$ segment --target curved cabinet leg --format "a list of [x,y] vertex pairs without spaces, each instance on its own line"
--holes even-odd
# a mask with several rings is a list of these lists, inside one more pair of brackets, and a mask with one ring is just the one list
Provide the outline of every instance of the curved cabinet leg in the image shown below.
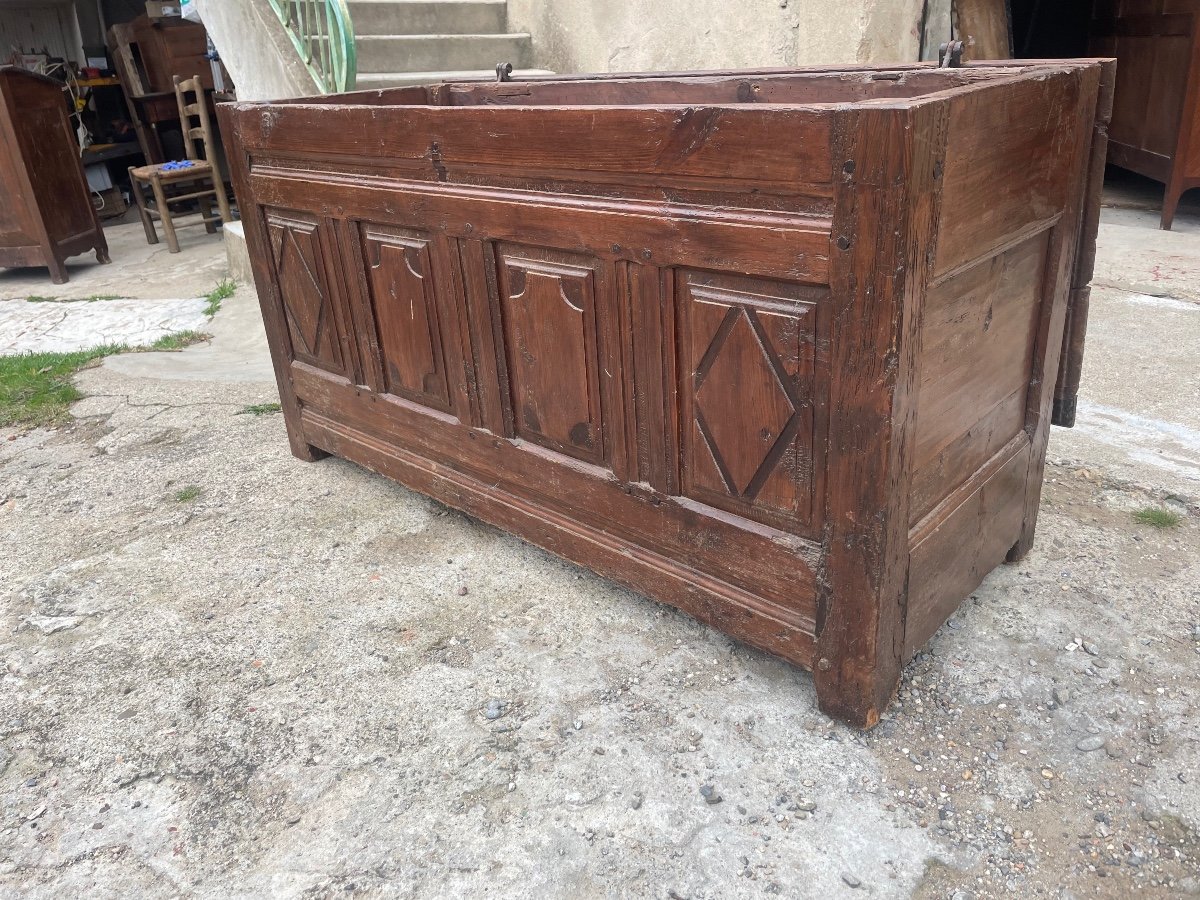
[[1176,186],[1168,185],[1165,193],[1160,223],[1160,229],[1170,231],[1172,227],[1174,217],[1177,209],[1181,194],[1183,193],[1182,189]]
[[156,175],[152,178],[151,185],[155,200],[155,205],[159,212],[159,218],[163,225],[168,248],[170,253],[179,253],[180,249],[165,190],[160,178]]
[[47,258],[47,266],[49,270],[52,283],[57,284],[64,284],[68,282],[69,278],[65,266],[64,261],[54,257]]

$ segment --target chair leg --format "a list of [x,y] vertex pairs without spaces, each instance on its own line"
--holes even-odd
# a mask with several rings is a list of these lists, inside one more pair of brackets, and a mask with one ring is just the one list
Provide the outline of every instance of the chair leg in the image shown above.
[[180,249],[171,215],[161,180],[156,174],[151,176],[151,184],[155,198],[155,202],[159,212],[159,216],[164,228],[166,239],[170,253],[179,253]]
[[134,176],[132,167],[129,171],[131,189],[144,229],[148,243],[155,244],[159,242],[152,218],[146,208],[146,202],[142,186],[138,179]]
[[221,217],[223,222],[228,223],[233,221],[230,209],[225,183],[218,172],[214,170],[213,183],[215,190],[217,204],[220,211]]
[[205,231],[209,234],[213,234],[217,230],[215,221],[211,221],[213,205],[212,202],[208,196],[202,196],[198,198],[198,203],[204,222]]

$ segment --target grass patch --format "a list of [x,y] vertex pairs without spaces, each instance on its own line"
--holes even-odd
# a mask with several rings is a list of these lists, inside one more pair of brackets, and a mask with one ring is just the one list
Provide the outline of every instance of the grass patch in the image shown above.
[[1134,516],[1135,520],[1142,524],[1162,529],[1175,527],[1179,525],[1183,518],[1178,513],[1159,507],[1146,507],[1135,511]]
[[205,313],[210,317],[214,316],[219,310],[223,301],[233,295],[236,290],[236,286],[235,282],[229,279],[225,279],[217,284],[205,297],[206,302]]
[[71,382],[74,375],[85,367],[107,356],[136,351],[173,351],[210,338],[207,334],[195,331],[185,331],[163,336],[147,347],[132,348],[124,344],[112,344],[75,352],[47,352],[0,356],[0,427],[56,427],[68,421],[70,405],[83,397]]
[[174,500],[178,503],[185,503],[190,502],[198,498],[202,494],[202,489],[198,486],[190,485],[181,489],[174,494]]
[[237,414],[247,414],[255,416],[260,416],[282,412],[281,404],[277,402],[245,406]]
[[86,350],[68,353],[33,353],[0,357],[0,426],[54,427],[69,419],[69,406],[83,396],[71,382],[72,377],[82,368],[104,357],[128,351],[125,345],[107,345]]
[[39,295],[30,295],[25,298],[26,302],[33,303],[56,303],[93,302],[126,299],[124,296],[113,294],[96,294],[81,298],[73,298],[51,297]]
[[205,333],[193,330],[186,330],[162,336],[144,349],[150,351],[178,351],[194,344],[208,340],[211,336]]

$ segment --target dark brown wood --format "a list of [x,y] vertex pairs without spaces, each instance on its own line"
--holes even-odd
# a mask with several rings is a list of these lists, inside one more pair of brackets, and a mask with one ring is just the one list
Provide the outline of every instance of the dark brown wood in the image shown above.
[[445,84],[276,103],[222,105],[219,110],[294,454],[308,460],[330,452],[362,464],[679,608],[749,643],[813,670],[819,702],[828,713],[865,727],[876,723],[908,658],[992,568],[1031,540],[1069,296],[1087,270],[1076,263],[1099,210],[1086,193],[1103,61],[1087,60],[936,69],[925,67],[550,78],[503,84]]
[[195,72],[206,89],[212,90],[214,86],[211,67],[207,58],[207,33],[202,25],[179,17],[151,18],[143,14],[132,21],[133,35],[146,76],[146,92],[173,92],[175,76],[189,77]]
[[47,266],[53,284],[68,282],[65,259],[93,249],[99,262],[109,263],[107,243],[88,188],[77,143],[70,125],[62,85],[52,79],[10,66],[0,66],[0,266]]
[[1108,161],[1161,182],[1166,186],[1160,227],[1170,230],[1181,194],[1200,185],[1200,0],[1095,0],[1089,48],[1096,56],[1117,57],[1115,92],[1108,134]]

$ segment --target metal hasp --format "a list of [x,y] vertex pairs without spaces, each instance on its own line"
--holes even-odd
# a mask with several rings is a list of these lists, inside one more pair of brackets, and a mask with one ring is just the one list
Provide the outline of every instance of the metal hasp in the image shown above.
[[960,40],[955,40],[943,43],[939,46],[939,68],[958,68],[962,66],[962,57],[965,46],[964,42]]
[[496,64],[496,79],[497,83],[508,82],[512,80],[511,75],[514,66],[509,62]]

